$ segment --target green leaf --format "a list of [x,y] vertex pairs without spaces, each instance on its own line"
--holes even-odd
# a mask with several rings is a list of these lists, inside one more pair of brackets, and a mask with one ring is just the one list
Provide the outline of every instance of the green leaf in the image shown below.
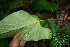
[[54,37],[53,35],[53,37],[50,41],[50,46],[53,47],[62,47],[62,45],[67,45],[68,43],[68,39],[67,39],[63,37],[58,36]]
[[64,33],[68,35],[70,35],[70,23],[67,23],[64,28]]
[[67,23],[64,28],[64,34],[67,39],[69,39],[70,42],[70,23]]
[[40,0],[42,1],[38,0],[40,1],[33,1],[31,5],[31,7],[35,10],[39,10],[40,11],[45,10],[46,6],[46,1]]
[[24,5],[22,2],[13,2],[9,3],[9,9],[18,8]]
[[40,22],[41,26],[43,26],[44,28],[45,24],[45,20]]
[[32,0],[32,4],[31,5],[32,9],[41,11],[44,10],[48,10],[53,11],[58,9],[58,4],[56,4],[52,2],[48,2],[45,0]]
[[47,23],[45,19],[44,21],[40,21],[40,24],[44,27],[48,28],[48,21]]
[[53,11],[58,9],[58,4],[56,4],[52,2],[51,2],[47,4],[47,8],[49,8],[45,10],[48,10]]
[[43,39],[51,39],[52,37],[52,33],[50,29],[49,28],[45,28],[40,25],[40,21],[39,20],[35,15],[31,15],[28,13],[22,10],[15,12],[9,15],[2,20],[0,22],[0,38],[12,37],[13,36],[18,32],[22,32],[23,33],[19,36],[24,38],[24,40],[29,41],[31,40],[36,41]]
[[57,3],[58,3],[58,0],[51,0],[52,2]]
[[[56,25],[54,20],[50,20],[49,22],[48,20],[48,26],[52,32],[52,33],[56,33]],[[56,36],[56,35],[55,34],[55,36]]]
[[62,45],[67,45],[69,43],[69,39],[65,37],[69,37],[68,36],[64,34],[60,35],[60,31],[59,26],[56,25],[54,20],[50,20],[49,22],[48,20],[48,27],[51,29],[52,33],[52,39],[50,39],[50,46],[53,47],[62,47]]
[[64,36],[67,40],[68,39],[69,42],[70,40],[70,35],[68,35],[64,34]]

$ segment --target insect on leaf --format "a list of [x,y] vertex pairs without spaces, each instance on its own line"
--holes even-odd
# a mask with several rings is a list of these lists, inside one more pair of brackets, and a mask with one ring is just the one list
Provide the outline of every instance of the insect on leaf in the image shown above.
[[16,33],[21,32],[23,33],[19,36],[24,38],[24,40],[29,41],[34,40],[32,41],[37,41],[43,39],[51,39],[52,37],[52,33],[50,29],[49,28],[45,28],[40,25],[40,22],[38,18],[34,15],[30,15],[29,13],[22,10],[15,12],[9,15],[2,20],[0,22],[0,38],[13,37]]

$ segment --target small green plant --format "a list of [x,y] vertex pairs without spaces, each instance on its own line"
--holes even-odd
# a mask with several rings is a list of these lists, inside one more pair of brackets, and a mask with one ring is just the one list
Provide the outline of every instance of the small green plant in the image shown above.
[[[52,32],[52,39],[50,39],[50,47],[62,47],[64,45],[68,45],[68,44],[70,40],[70,32],[69,34],[70,30],[70,23],[67,23],[64,27],[64,33],[61,32],[61,28],[58,26],[61,24],[56,25],[55,21],[56,22],[57,21],[51,20],[50,21],[44,22],[42,21],[41,25],[44,27],[46,26],[46,27],[50,28],[50,29]],[[44,25],[43,26],[43,24],[44,24]]]
[[[49,21],[49,27],[51,30],[53,34],[53,36],[51,40],[50,41],[50,46],[53,47],[62,47],[62,45],[67,45],[69,43],[69,39],[67,39],[65,33],[62,34],[61,31],[62,30],[58,28],[61,28],[55,24],[55,21]],[[67,29],[67,28],[66,27],[66,29]],[[69,29],[68,28],[68,30],[69,30]]]

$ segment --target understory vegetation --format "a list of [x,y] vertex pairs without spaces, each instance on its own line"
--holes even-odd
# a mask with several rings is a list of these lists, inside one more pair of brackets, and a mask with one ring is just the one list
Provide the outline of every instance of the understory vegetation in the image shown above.
[[[48,28],[51,30],[52,34],[52,38],[50,39],[44,39],[37,41],[27,41],[26,45],[24,46],[27,47],[70,47],[69,45],[70,43],[70,1],[64,0],[0,0],[0,21],[4,19],[6,17],[12,13],[16,12],[20,10],[23,10],[27,12],[31,15],[34,15],[38,17],[40,21],[40,25],[43,27]],[[13,37],[8,37],[4,38],[0,38],[0,47],[9,47],[9,44]],[[1,31],[0,34],[1,36]],[[1,25],[0,27],[1,29]]]

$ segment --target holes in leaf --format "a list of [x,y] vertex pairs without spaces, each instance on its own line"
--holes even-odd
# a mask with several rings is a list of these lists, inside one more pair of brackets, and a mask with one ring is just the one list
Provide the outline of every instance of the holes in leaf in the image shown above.
[[22,30],[21,28],[20,30]]
[[25,27],[26,27],[26,26],[25,25]]
[[50,31],[50,33],[51,33],[51,32]]
[[23,26],[22,29],[24,28]]
[[28,34],[29,34],[29,33],[28,32]]
[[2,27],[1,26],[1,28],[2,28]]
[[[1,26],[0,28],[2,28]],[[4,28],[6,28],[5,26]]]

